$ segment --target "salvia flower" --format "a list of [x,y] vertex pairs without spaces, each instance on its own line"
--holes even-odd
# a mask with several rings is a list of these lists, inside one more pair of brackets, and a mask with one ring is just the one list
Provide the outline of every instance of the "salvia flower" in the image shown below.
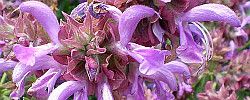
[[[149,89],[155,99],[175,99],[174,92],[178,91],[178,96],[182,96],[186,92],[192,92],[192,88],[190,84],[191,73],[189,64],[194,63],[203,64],[211,58],[213,49],[212,40],[210,34],[199,21],[217,21],[224,22],[236,27],[240,27],[240,21],[234,12],[227,7],[219,4],[206,4],[195,7],[187,2],[182,2],[180,8],[174,6],[172,10],[177,11],[172,18],[168,19],[170,28],[164,27],[166,23],[162,23],[165,19],[163,13],[165,5],[172,4],[176,4],[176,2],[169,0],[156,0],[159,5],[154,2],[148,1],[149,6],[145,5],[136,4],[131,0],[95,0],[98,2],[84,2],[78,5],[70,14],[63,13],[66,20],[61,20],[59,22],[51,9],[43,3],[36,1],[29,1],[21,3],[18,8],[22,14],[17,18],[13,18],[17,22],[7,21],[8,17],[2,16],[0,19],[0,27],[5,26],[10,30],[0,30],[6,33],[1,41],[1,47],[0,72],[2,72],[13,69],[12,80],[17,87],[10,95],[12,99],[19,99],[25,94],[25,78],[41,70],[42,74],[29,88],[27,93],[32,96],[38,99],[63,100],[70,98],[82,100],[86,100],[89,95],[95,95],[99,100],[128,99],[137,99],[141,100],[145,99],[145,90]],[[127,8],[123,8],[123,4],[129,4],[134,4]],[[179,31],[174,31],[176,27]],[[197,6],[200,3],[196,2]]]

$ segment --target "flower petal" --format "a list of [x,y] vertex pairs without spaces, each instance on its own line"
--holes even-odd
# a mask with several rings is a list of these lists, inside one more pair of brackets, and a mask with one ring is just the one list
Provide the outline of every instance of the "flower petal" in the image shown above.
[[87,88],[85,87],[86,85],[85,83],[78,81],[68,81],[66,82],[65,82],[60,85],[55,89],[53,90],[48,99],[49,100],[65,100],[70,97],[70,96],[78,91],[85,89]]
[[29,13],[34,16],[37,20],[43,27],[46,31],[50,37],[50,38],[54,43],[59,44],[60,44],[59,39],[58,41],[58,36],[59,28],[60,30],[59,24],[56,17],[51,9],[45,4],[41,2],[37,1],[29,1],[21,3],[19,7],[22,12],[26,12]]
[[133,6],[132,6],[126,9],[121,16],[119,22],[119,26],[118,26],[120,37],[121,44],[125,46],[131,39],[134,31],[135,31],[136,27],[140,20],[144,18],[153,16],[155,14],[155,10],[149,7],[141,5],[135,5]]
[[[156,81],[155,80],[156,86],[155,94],[157,95],[157,99],[160,100],[174,100],[175,99],[174,95],[170,93],[164,88],[163,84],[160,83],[162,82]],[[162,95],[163,94],[165,95]]]
[[202,51],[203,49],[197,45],[192,37],[192,34],[190,32],[186,32],[185,34],[184,29],[182,25],[182,22],[180,22],[179,21],[178,26],[180,33],[180,46],[177,48],[176,52],[178,56],[183,62],[188,63],[202,63],[203,61],[203,56]]
[[165,33],[165,30],[162,29],[158,20],[157,22],[153,24],[152,29],[154,34],[160,42],[161,42],[163,38],[163,34]]
[[173,73],[165,68],[166,67],[162,67],[160,68],[159,68],[153,73],[151,75],[147,75],[147,73],[144,75],[143,76],[153,79],[158,80],[156,81],[161,81],[167,84],[171,90],[176,91],[177,89],[177,82],[175,77]]
[[102,82],[104,83],[100,83],[98,86],[98,100],[114,100],[113,95],[112,97],[112,93],[110,87],[107,82]]
[[58,46],[50,43],[47,44],[35,47],[26,47],[19,44],[14,45],[13,50],[15,54],[17,59],[21,62],[27,65],[33,66],[34,65],[36,61],[34,60],[38,57],[40,57],[48,54],[51,53],[58,48]]
[[130,87],[132,87],[130,91],[130,95],[131,93],[133,95],[134,93],[135,95],[138,89],[138,84],[139,74],[138,65],[140,64],[136,63],[131,63],[129,68],[128,79],[132,84],[132,86]]
[[183,74],[186,78],[190,78],[191,76],[190,72],[187,65],[181,62],[177,61],[172,61],[170,62],[166,64],[165,63],[165,68],[172,72],[173,73]]
[[21,97],[22,97],[25,91],[25,78],[29,73],[29,72],[25,74],[23,78],[22,76],[22,79],[18,82],[16,83],[17,89],[13,91],[10,95],[11,99],[17,100]]
[[86,11],[87,6],[87,2],[85,2],[80,4],[72,10],[70,16],[73,18],[83,17],[84,18],[86,16],[84,11]]
[[249,16],[245,18],[244,18],[242,22],[241,27],[244,27],[245,25],[250,23],[250,16]]
[[107,10],[115,21],[119,22],[119,19],[122,14],[121,10],[120,10],[114,6],[102,4],[99,5],[99,6],[104,9]]
[[50,68],[47,72],[36,80],[35,83],[34,82],[30,88],[29,88],[28,92],[30,93],[34,92],[35,93],[40,92],[38,91],[44,88],[48,88],[48,92],[49,94],[52,90],[55,84],[56,80],[60,77],[61,71],[62,70],[51,69]]
[[[242,37],[240,38],[244,41],[247,41],[248,39],[248,34],[241,28],[237,28],[235,33],[233,34],[235,38],[236,37]],[[249,18],[250,18],[250,17],[249,16]]]
[[187,12],[182,16],[182,21],[187,22],[204,21],[217,21],[226,22],[233,26],[238,27],[239,27],[241,22],[237,16],[234,11],[233,11],[229,8],[223,5],[219,4],[206,4],[198,6],[197,6],[193,8]]
[[144,82],[142,78],[138,77],[138,82],[135,83],[137,84],[133,83],[135,85],[137,85],[136,88],[137,86],[136,91],[134,94],[128,94],[127,96],[127,100],[145,100],[145,98],[144,93],[145,95],[144,91],[143,82]]
[[88,100],[88,97],[86,93],[88,92],[86,91],[77,91],[74,95],[74,100]]
[[7,71],[14,68],[16,66],[17,62],[10,60],[5,61],[4,59],[0,58],[0,73],[5,72],[3,71]]
[[[12,78],[13,82],[17,82],[22,79],[22,76],[23,78],[25,74],[30,71],[34,71],[39,70],[53,68],[60,68],[61,65],[53,59],[53,57],[47,55],[45,56],[44,56],[37,58],[34,66],[28,66],[22,63],[18,63],[15,67],[13,71]],[[44,63],[45,62],[47,63]]]
[[225,55],[225,59],[229,60],[233,58],[233,56],[237,53],[236,49],[237,51],[237,47],[235,43],[233,43],[235,42],[231,40],[229,44],[230,46],[230,51],[228,51]]
[[135,49],[131,52],[133,52],[140,55],[146,60],[153,64],[154,65],[159,65],[164,64],[165,57],[166,55],[170,55],[171,53],[169,51],[165,50],[161,50],[150,48],[139,48]]
[[250,8],[250,1],[247,2],[243,5],[241,5],[245,8]]
[[17,44],[19,45],[15,45],[13,48],[13,50],[15,54],[17,59],[21,62],[28,65],[33,66],[35,63],[35,57],[34,52],[35,54],[35,49],[31,47],[32,48],[26,47],[25,47],[21,45]]

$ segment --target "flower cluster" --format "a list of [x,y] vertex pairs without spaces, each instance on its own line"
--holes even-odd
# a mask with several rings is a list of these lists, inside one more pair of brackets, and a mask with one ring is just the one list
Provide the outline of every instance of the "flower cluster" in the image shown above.
[[[212,58],[214,46],[212,36],[200,22],[209,21],[215,21],[222,22],[235,28],[240,33],[234,35],[241,36],[245,36],[245,42],[249,39],[242,32],[246,22],[241,23],[235,12],[226,6],[219,4],[204,4],[205,0],[116,0],[91,0],[82,3],[72,10],[70,14],[62,12],[65,19],[59,21],[50,8],[42,2],[36,1],[30,1],[22,2],[16,10],[21,12],[18,16],[12,17],[12,13],[8,14],[3,13],[0,17],[0,72],[4,72],[9,70],[13,70],[12,79],[17,88],[9,95],[13,99],[19,99],[24,95],[25,91],[26,78],[32,75],[39,77],[29,88],[27,92],[29,95],[38,99],[59,100],[65,100],[72,97],[76,100],[86,100],[91,95],[97,96],[98,100],[129,99],[137,99],[141,100],[148,99],[158,99],[162,100],[171,99],[182,96],[186,92],[192,92],[192,88],[190,82],[194,65],[195,64],[199,66],[197,73],[204,70],[207,61]],[[147,88],[151,91],[151,96],[145,96]],[[227,57],[232,57],[229,53]]]

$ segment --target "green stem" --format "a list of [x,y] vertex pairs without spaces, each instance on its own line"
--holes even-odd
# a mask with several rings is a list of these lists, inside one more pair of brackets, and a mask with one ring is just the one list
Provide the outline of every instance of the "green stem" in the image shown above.
[[7,74],[5,73],[4,72],[0,81],[0,84],[3,84],[5,81],[7,77]]
[[245,45],[239,48],[238,47],[238,51],[242,51],[248,48],[249,46],[250,48],[250,39]]

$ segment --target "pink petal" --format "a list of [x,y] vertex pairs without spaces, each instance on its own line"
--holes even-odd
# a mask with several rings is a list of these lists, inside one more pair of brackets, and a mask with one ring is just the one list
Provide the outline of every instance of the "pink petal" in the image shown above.
[[35,59],[38,57],[40,57],[48,54],[51,53],[58,48],[58,46],[50,43],[47,44],[35,47],[26,47],[19,44],[15,45],[13,48],[14,53],[15,53],[17,59],[21,62],[27,65],[33,66],[35,63]]
[[[39,70],[53,68],[60,68],[61,65],[52,58],[54,57],[49,56],[45,55],[47,56],[44,56],[37,58],[34,66],[28,66],[22,63],[17,63],[17,64],[14,69],[13,71],[12,78],[13,82],[17,82],[22,79],[22,76],[23,78],[25,74],[30,71],[34,71]],[[45,62],[47,63],[44,63]]]

